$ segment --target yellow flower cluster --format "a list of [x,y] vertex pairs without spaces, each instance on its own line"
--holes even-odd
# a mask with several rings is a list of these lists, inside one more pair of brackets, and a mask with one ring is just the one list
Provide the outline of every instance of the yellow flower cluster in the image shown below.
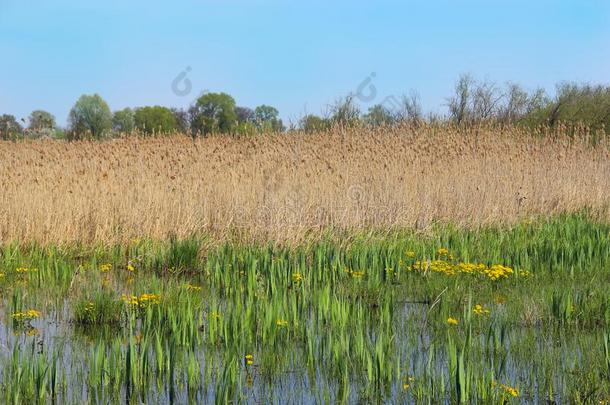
[[[386,274],[391,277],[392,276],[398,276],[398,272],[394,271],[395,270],[391,267],[387,267],[385,271],[386,271]],[[399,266],[403,265],[402,264],[401,260],[400,262],[399,260]]]
[[297,283],[302,281],[303,279],[302,273],[296,272],[292,274],[292,278],[293,282]]
[[439,248],[437,251],[437,255],[440,256],[444,256],[448,258],[449,260],[453,260],[453,255],[451,254],[447,248]]
[[459,321],[457,319],[450,317],[447,319],[447,323],[452,326],[455,326],[459,324]]
[[135,271],[135,267],[130,263],[129,263],[126,268],[128,272],[129,270],[129,272],[133,272]]
[[102,264],[100,267],[100,271],[103,273],[105,273],[111,270],[113,266],[109,263],[105,263],[107,264]]
[[124,295],[122,296],[122,300],[127,304],[141,308],[145,308],[151,305],[156,305],[160,304],[160,296],[155,294],[143,294],[139,296],[134,295],[130,296]]
[[253,355],[250,354],[246,354],[244,359],[247,366],[248,365],[252,365],[254,364],[254,360]]
[[288,323],[286,320],[280,319],[276,321],[276,325],[281,328],[281,327],[285,327],[289,324]]
[[17,273],[22,273],[35,272],[38,270],[35,268],[20,267],[15,269]]
[[348,268],[347,267],[344,271],[348,274],[352,276],[354,278],[362,278],[365,274],[365,272],[363,271],[354,271]]
[[509,267],[497,264],[492,266],[484,271],[489,278],[494,281],[501,278],[507,278],[514,273],[513,269]]
[[87,312],[89,313],[93,311],[95,306],[93,302],[88,302],[85,307],[85,312]]
[[425,272],[428,271],[436,273],[440,273],[447,276],[454,276],[460,274],[481,275],[485,276],[493,281],[504,278],[507,278],[514,273],[513,269],[509,267],[497,264],[489,267],[483,264],[467,263],[452,264],[448,261],[442,260],[434,260],[430,261],[416,261],[412,266],[413,270]]
[[514,397],[518,397],[519,393],[518,389],[509,386],[504,384],[499,384],[499,385],[494,381],[492,381],[492,386],[494,387],[498,386],[500,389],[504,391],[504,393],[509,395],[510,396]]
[[211,311],[210,317],[213,319],[219,319],[221,318],[221,314],[215,311],[213,311],[212,313]]
[[33,309],[30,309],[24,312],[17,312],[12,314],[12,318],[17,321],[28,321],[37,318],[41,316],[41,312],[38,311]]
[[406,391],[410,389],[412,383],[415,381],[414,377],[404,377],[403,379],[403,383],[402,387],[404,391]]
[[483,315],[488,314],[491,312],[480,304],[476,304],[473,309],[473,312],[478,315]]

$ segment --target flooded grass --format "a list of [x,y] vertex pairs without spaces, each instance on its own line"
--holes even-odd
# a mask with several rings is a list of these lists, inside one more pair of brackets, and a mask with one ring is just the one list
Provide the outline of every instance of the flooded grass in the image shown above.
[[345,402],[507,403],[511,402],[606,403],[610,398],[610,226],[594,222],[584,214],[519,224],[510,228],[488,228],[472,231],[440,227],[429,233],[398,232],[387,235],[355,235],[327,239],[298,247],[227,244],[208,249],[204,237],[158,243],[142,240],[110,249],[74,249],[4,246],[0,251],[0,289],[2,296],[0,336],[0,401],[7,403],[190,403],[227,402],[294,403]]

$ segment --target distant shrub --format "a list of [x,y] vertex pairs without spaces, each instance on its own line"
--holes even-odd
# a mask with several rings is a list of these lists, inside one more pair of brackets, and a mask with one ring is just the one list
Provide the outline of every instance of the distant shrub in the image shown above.
[[124,133],[129,133],[133,131],[135,127],[135,114],[131,108],[126,108],[121,110],[114,112],[113,117],[113,130],[117,132]]
[[310,114],[305,116],[300,120],[299,125],[302,130],[306,132],[317,132],[326,130],[330,128],[330,124],[329,120],[320,117],[312,114]]
[[53,137],[56,128],[55,117],[51,113],[41,110],[35,110],[30,114],[29,119],[29,124],[27,134],[30,137],[34,138],[49,137]]
[[9,114],[0,115],[0,139],[5,140],[15,139],[23,134],[23,129],[14,116]]
[[159,106],[154,106],[150,107],[144,107],[136,109],[134,118],[135,128],[147,134],[158,133],[169,133],[175,131],[177,127],[176,119],[172,111],[167,108]]
[[284,126],[281,119],[279,117],[279,111],[275,108],[271,106],[267,105],[261,105],[256,107],[254,111],[254,122],[258,130],[262,132],[267,132],[271,131],[276,132],[280,132],[284,130]]
[[172,108],[171,111],[174,116],[176,123],[176,129],[180,132],[186,134],[190,132],[190,125],[188,111],[182,109],[176,108]]
[[234,131],[238,123],[235,100],[229,95],[225,93],[208,93],[201,96],[189,111],[191,118],[191,131],[205,135],[213,133],[229,133]]
[[554,100],[531,111],[523,120],[526,124],[555,126],[559,123],[578,124],[583,124],[593,130],[604,130],[610,133],[610,87],[600,85],[596,86],[588,85],[580,85],[572,83],[562,83],[557,88],[557,94]]
[[397,121],[396,120],[394,114],[381,104],[377,104],[369,108],[368,113],[363,116],[363,119],[366,124],[375,127],[377,126],[390,125]]
[[71,110],[69,116],[69,122],[72,138],[78,138],[89,135],[94,138],[98,139],[110,132],[112,128],[112,114],[108,105],[97,93],[93,95],[82,95],[75,104]]
[[330,120],[333,125],[346,126],[354,126],[360,123],[360,110],[353,97],[348,95],[347,97],[339,99],[330,107],[331,112],[331,116]]
[[237,119],[238,124],[248,123],[253,124],[255,121],[255,111],[248,107],[238,106],[236,108],[235,106],[235,111]]

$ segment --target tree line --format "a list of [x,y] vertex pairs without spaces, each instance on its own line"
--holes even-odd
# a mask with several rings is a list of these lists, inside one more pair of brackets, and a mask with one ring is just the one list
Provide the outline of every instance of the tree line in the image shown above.
[[529,92],[513,82],[500,86],[493,82],[475,80],[471,75],[462,75],[456,82],[453,93],[446,101],[447,113],[443,115],[433,114],[424,114],[417,93],[387,99],[363,112],[357,102],[357,96],[351,95],[339,99],[321,115],[308,114],[287,128],[279,117],[279,111],[271,105],[261,105],[253,109],[237,105],[233,97],[225,93],[206,93],[199,97],[193,105],[186,109],[169,108],[161,106],[149,106],[132,109],[128,108],[112,112],[107,103],[97,94],[81,96],[70,110],[67,129],[58,128],[53,114],[42,110],[33,111],[28,118],[27,125],[24,118],[20,122],[11,114],[0,115],[0,139],[14,139],[22,137],[39,138],[43,137],[73,139],[92,138],[96,139],[135,132],[142,134],[187,133],[193,136],[204,136],[215,133],[227,133],[243,135],[291,130],[300,130],[308,132],[322,131],[336,125],[345,126],[369,126],[374,127],[405,122],[417,124],[428,122],[449,122],[462,127],[486,122],[535,126],[543,125],[553,127],[562,122],[572,124],[584,124],[594,130],[610,131],[610,86],[568,83],[558,84],[555,96],[551,98],[540,88]]

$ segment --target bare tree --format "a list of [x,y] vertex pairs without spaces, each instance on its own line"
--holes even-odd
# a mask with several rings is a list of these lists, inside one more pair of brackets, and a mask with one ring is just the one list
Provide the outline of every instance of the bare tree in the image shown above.
[[468,74],[462,74],[455,86],[455,94],[448,99],[448,103],[450,118],[459,125],[469,120],[470,116],[469,101],[471,96],[472,88],[474,85],[474,79]]
[[407,121],[417,124],[421,123],[423,119],[423,114],[419,95],[415,90],[411,90],[408,96],[407,95],[403,96],[402,102],[403,110],[401,114],[402,116],[401,118]]
[[529,97],[528,101],[527,110],[526,112],[529,113],[536,110],[540,110],[547,107],[550,103],[550,99],[543,88],[537,88]]
[[497,116],[499,104],[503,97],[503,95],[496,86],[495,83],[487,81],[483,81],[481,82],[475,83],[475,88],[472,97],[472,120],[477,122],[489,120],[493,119]]
[[359,120],[360,115],[360,111],[354,100],[354,96],[349,95],[344,98],[337,100],[334,105],[330,106],[331,117],[331,121],[336,124],[344,126],[349,126],[357,124]]
[[499,110],[499,120],[503,122],[514,122],[524,117],[524,116],[528,111],[529,97],[526,91],[521,88],[518,84],[509,82],[507,85],[507,89],[505,95],[506,102]]

